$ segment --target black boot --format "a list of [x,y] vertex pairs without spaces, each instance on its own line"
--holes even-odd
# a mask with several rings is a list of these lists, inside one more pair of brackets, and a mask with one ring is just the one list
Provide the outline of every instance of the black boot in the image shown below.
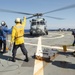
[[26,59],[24,61],[28,62],[29,60],[27,53],[26,55]]
[[74,43],[71,45],[74,46]]
[[5,54],[3,53],[7,53],[9,52],[5,49],[4,48],[2,53]]
[[73,55],[75,58],[75,52],[74,50]]
[[15,57],[13,57],[12,60],[12,62],[16,62]]

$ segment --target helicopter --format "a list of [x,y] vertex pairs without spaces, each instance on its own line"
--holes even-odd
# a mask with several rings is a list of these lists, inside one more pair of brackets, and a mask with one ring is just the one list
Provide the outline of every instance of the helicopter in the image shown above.
[[[45,16],[43,15],[47,14],[59,11],[68,9],[75,8],[75,4],[74,4],[60,8],[50,11],[43,13],[33,13],[35,14],[29,13],[21,12],[10,10],[4,9],[0,9],[0,12],[5,12],[12,13],[21,14],[28,15],[30,16],[25,19],[29,19],[32,18],[32,20],[30,20],[30,35],[38,34],[37,35],[39,34],[44,35],[42,34],[47,35],[48,35],[48,31],[46,22],[45,18],[42,17],[54,18],[53,19],[63,20],[63,18],[54,17],[50,16]],[[32,17],[37,17],[35,19]]]
[[39,18],[38,15],[36,19],[32,19],[30,22],[31,26],[30,24],[30,35],[34,35],[34,34],[38,35],[42,34],[40,35],[46,35],[44,34],[48,35],[48,31],[45,19],[43,18]]

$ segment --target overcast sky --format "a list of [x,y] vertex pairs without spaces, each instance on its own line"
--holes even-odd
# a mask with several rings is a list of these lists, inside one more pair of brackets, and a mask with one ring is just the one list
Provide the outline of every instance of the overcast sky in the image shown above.
[[[34,14],[35,13],[42,13],[50,11],[61,8],[67,6],[74,4],[75,4],[75,0],[0,0],[0,9],[4,9],[16,11],[28,13]],[[43,16],[50,16],[55,17],[64,18],[64,20],[59,20],[51,18],[43,17],[47,22],[47,28],[50,29],[65,28],[75,28],[75,8],[71,8],[73,9],[69,9],[55,12],[46,14]],[[17,14],[13,13],[1,12],[0,10],[0,24],[1,22],[1,21],[5,21],[7,24],[9,29],[10,28],[14,25],[16,24],[14,22],[17,17],[21,18],[22,20],[23,16],[29,17],[29,15]],[[32,19],[29,19],[27,20],[26,29],[29,29],[30,27],[30,22],[28,22]]]

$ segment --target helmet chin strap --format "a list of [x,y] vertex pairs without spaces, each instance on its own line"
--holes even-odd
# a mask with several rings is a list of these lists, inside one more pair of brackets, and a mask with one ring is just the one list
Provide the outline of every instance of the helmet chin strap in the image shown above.
[[4,26],[6,25],[1,25]]

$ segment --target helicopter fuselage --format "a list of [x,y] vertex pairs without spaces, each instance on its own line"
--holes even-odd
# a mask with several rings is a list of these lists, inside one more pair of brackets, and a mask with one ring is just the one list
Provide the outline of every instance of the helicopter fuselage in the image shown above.
[[31,22],[30,31],[30,35],[36,34],[40,35],[41,33],[41,35],[46,34],[48,35],[47,27],[46,22],[44,18],[36,18],[38,19],[33,19],[29,22]]

